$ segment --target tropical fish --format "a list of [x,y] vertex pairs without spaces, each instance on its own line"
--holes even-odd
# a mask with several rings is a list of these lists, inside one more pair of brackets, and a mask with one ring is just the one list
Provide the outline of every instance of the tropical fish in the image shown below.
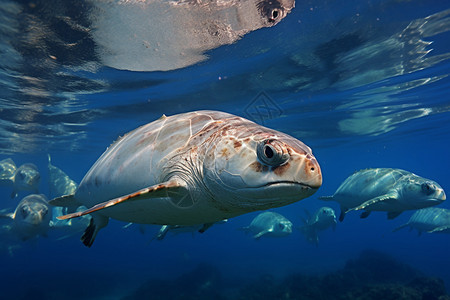
[[240,229],[253,234],[253,238],[258,239],[263,236],[272,237],[283,237],[287,236],[291,234],[293,225],[292,222],[280,214],[269,211],[258,214],[254,219],[253,219],[249,226]]
[[341,211],[339,219],[342,222],[346,213],[353,210],[366,210],[361,214],[361,218],[366,218],[373,211],[386,211],[389,219],[393,219],[406,210],[412,210],[424,208],[436,205],[444,201],[446,198],[445,192],[440,185],[433,181],[419,176],[407,171],[399,169],[382,168],[360,170],[348,177],[339,187],[333,196],[318,197],[319,199],[336,201],[341,205]]
[[319,231],[322,231],[332,227],[334,231],[336,224],[336,218],[335,213],[333,209],[329,207],[321,207],[311,216],[307,210],[305,210],[306,216],[307,214],[307,219],[303,219],[304,225],[298,229],[304,234],[308,241],[316,245],[317,246],[319,241],[318,234]]
[[262,126],[240,117],[217,111],[197,111],[161,118],[129,133],[110,146],[85,175],[74,195],[65,196],[51,200],[51,205],[62,206],[84,205],[90,208],[85,211],[62,216],[58,219],[67,219],[92,213],[93,219],[82,237],[83,244],[91,246],[99,230],[107,225],[109,218],[135,223],[167,225],[191,225],[212,223],[254,211],[287,205],[313,195],[321,185],[322,177],[319,165],[308,146],[291,136]]
[[409,230],[416,229],[421,236],[422,232],[435,233],[450,233],[450,210],[442,208],[431,207],[418,210],[412,215],[407,223],[397,227],[394,231],[407,227],[411,228]]

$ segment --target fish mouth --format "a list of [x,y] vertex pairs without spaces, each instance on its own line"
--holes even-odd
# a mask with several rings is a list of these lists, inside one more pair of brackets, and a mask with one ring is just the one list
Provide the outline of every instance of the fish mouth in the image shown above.
[[301,188],[316,189],[320,188],[317,186],[307,185],[309,184],[299,182],[291,181],[273,181],[275,182],[270,182],[256,188],[271,187],[271,186],[288,185],[297,185],[303,187]]

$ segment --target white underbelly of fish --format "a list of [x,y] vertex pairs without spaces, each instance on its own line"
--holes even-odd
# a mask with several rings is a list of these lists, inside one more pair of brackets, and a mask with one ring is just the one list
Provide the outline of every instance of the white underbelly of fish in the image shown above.
[[102,210],[96,213],[118,220],[128,222],[146,224],[169,225],[193,225],[214,222],[235,216],[241,213],[233,213],[222,211],[213,207],[200,203],[196,203],[189,207],[180,207],[175,205],[167,198],[154,198],[150,200],[138,200],[134,202],[129,202],[120,204]]

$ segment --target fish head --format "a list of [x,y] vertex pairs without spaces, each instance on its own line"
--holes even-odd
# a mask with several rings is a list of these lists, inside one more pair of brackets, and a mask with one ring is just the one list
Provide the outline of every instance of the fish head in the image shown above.
[[294,8],[295,4],[295,0],[259,0],[255,2],[260,14],[260,16],[263,21],[265,26],[271,26],[275,25],[279,22]]
[[277,233],[277,235],[282,236],[288,235],[292,233],[292,231],[293,223],[286,219],[284,219],[279,221],[274,225],[273,230],[273,231]]
[[310,148],[298,140],[288,135],[259,126],[259,128],[249,126],[240,128],[222,136],[209,151],[205,156],[204,179],[206,185],[213,194],[220,198],[222,202],[230,202],[233,207],[239,206],[247,211],[260,210],[286,205],[298,201],[315,193],[322,183],[322,176],[320,167]]
[[446,196],[444,190],[439,184],[434,181],[412,174],[411,176],[407,176],[404,181],[400,185],[401,189],[399,190],[400,200],[406,202],[410,207],[411,205],[414,209],[418,209],[432,206],[437,205],[441,203],[446,200]]
[[325,222],[336,223],[336,217],[335,212],[332,208],[328,207],[321,207],[318,212],[317,216],[318,220],[321,220]]
[[22,199],[18,205],[15,211],[14,217],[14,221],[33,226],[38,226],[43,223],[50,221],[52,215],[52,211],[49,206],[44,195],[40,195],[32,194]]
[[31,191],[37,193],[39,188],[40,178],[40,174],[37,168],[34,164],[28,163],[19,167],[16,171],[14,178],[14,184],[17,190],[22,190]]

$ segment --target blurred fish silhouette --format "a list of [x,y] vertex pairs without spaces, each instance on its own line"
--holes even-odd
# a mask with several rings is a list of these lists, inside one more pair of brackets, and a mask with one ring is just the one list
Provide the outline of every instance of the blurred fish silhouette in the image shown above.
[[309,242],[314,244],[318,246],[319,239],[318,236],[318,232],[325,230],[330,227],[335,229],[337,223],[335,213],[333,209],[329,207],[321,207],[311,216],[309,212],[305,208],[305,212],[307,216],[307,219],[302,219],[304,225],[299,228],[299,229],[305,236]]
[[246,227],[240,229],[253,234],[253,238],[258,239],[263,236],[272,237],[283,237],[288,235],[292,233],[292,228],[293,224],[286,218],[280,214],[273,212],[267,211],[257,215],[252,221],[250,225]]
[[6,158],[8,159],[1,160],[0,163],[0,186],[12,186],[14,181],[14,175],[16,170],[16,166],[14,162],[11,158]]
[[[50,228],[52,229],[52,233],[51,238],[55,235],[57,240],[62,240],[71,237],[80,233],[84,231],[89,224],[92,217],[90,215],[86,215],[79,218],[72,219],[66,220],[60,220],[56,217],[61,216],[67,213],[67,208],[59,207],[54,207],[52,210],[52,218],[50,222]],[[83,205],[74,210],[75,212],[82,211],[86,209]]]
[[13,179],[13,191],[10,198],[15,198],[18,194],[19,191],[27,191],[33,193],[39,193],[40,174],[35,164],[27,163],[22,165],[15,171]]
[[295,0],[182,0],[177,1],[157,0],[140,1],[136,0],[120,1],[92,1],[94,7],[91,11],[90,19],[92,23],[91,35],[97,46],[97,54],[102,63],[113,68],[140,71],[171,70],[188,66],[206,59],[204,52],[236,41],[247,33],[261,28],[275,25],[285,17],[295,5]]
[[161,240],[163,240],[169,231],[173,233],[173,234],[186,233],[191,233],[193,237],[195,232],[203,233],[208,229],[215,224],[223,224],[227,222],[229,220],[225,219],[224,220],[213,223],[200,224],[196,225],[189,226],[177,225],[163,225],[155,236],[154,239]]
[[55,197],[59,197],[65,195],[69,195],[74,193],[77,187],[77,183],[70,178],[66,173],[59,168],[51,164],[51,158],[49,153],[48,156],[48,167],[49,177],[48,181],[49,185],[49,191],[50,197],[54,198]]
[[435,233],[450,233],[450,210],[448,209],[433,207],[418,210],[412,215],[407,223],[400,226],[395,229],[394,228],[394,232],[408,226],[411,232],[412,228],[417,230],[420,236],[422,232]]

